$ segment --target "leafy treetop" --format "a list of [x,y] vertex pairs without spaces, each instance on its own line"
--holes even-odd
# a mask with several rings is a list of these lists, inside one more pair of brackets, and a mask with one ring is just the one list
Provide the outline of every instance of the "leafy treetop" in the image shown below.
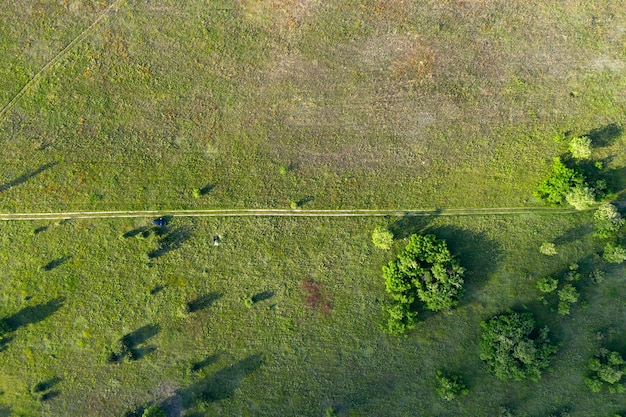
[[490,372],[494,373],[499,379],[506,380],[511,379],[519,381],[527,378],[536,381],[540,379],[542,370],[547,368],[551,359],[557,351],[557,347],[549,342],[547,326],[537,332],[534,328],[535,323],[531,313],[519,313],[511,312],[495,316],[487,322],[481,323],[482,331],[480,346],[480,358],[486,362]]

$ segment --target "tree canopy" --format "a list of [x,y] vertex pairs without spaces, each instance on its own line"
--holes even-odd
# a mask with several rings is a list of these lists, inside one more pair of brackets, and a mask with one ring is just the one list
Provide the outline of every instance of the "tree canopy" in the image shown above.
[[401,332],[414,326],[415,313],[413,304],[418,300],[425,304],[426,308],[433,311],[439,311],[449,309],[457,305],[458,299],[461,295],[464,281],[463,276],[465,270],[451,254],[445,241],[437,238],[433,235],[418,235],[414,234],[408,237],[408,243],[404,250],[392,261],[382,268],[387,292],[391,295],[394,302],[386,308],[389,315],[389,331],[393,333]]
[[547,326],[538,331],[534,328],[535,322],[531,313],[519,313],[511,312],[495,316],[487,322],[481,323],[482,331],[480,346],[480,358],[485,361],[490,372],[500,379],[505,380],[511,379],[516,380],[530,379],[536,381],[540,379],[542,371],[547,368],[551,359],[557,351],[557,347],[549,342]]

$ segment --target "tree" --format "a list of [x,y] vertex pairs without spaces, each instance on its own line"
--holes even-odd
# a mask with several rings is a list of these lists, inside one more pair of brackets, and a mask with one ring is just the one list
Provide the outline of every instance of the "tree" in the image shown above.
[[584,178],[582,174],[572,169],[565,166],[562,162],[560,158],[556,157],[553,159],[552,174],[539,185],[537,193],[538,197],[552,204],[563,204],[566,202],[565,197],[575,186],[582,186],[584,183]]
[[586,136],[581,136],[572,139],[569,144],[569,150],[573,158],[578,159],[589,159],[591,156],[592,150],[590,137]]
[[163,407],[157,405],[153,405],[144,410],[142,417],[167,417],[167,413]]
[[595,191],[591,188],[586,186],[578,185],[570,190],[565,196],[566,202],[577,210],[585,210],[593,206],[595,202]]
[[[548,336],[549,329],[545,327],[538,332],[534,330],[535,323],[531,313],[521,313],[509,312],[494,317],[487,322],[481,323],[482,331],[480,343],[480,358],[487,363],[489,371],[502,380],[512,379],[517,381],[529,378],[534,381],[540,380],[542,370],[548,367],[550,361],[556,352],[558,347],[550,343]],[[536,334],[535,339],[530,336]]]
[[603,386],[607,386],[611,393],[621,393],[626,392],[626,389],[620,382],[624,374],[626,363],[619,352],[614,352],[601,348],[597,354],[589,362],[589,369],[593,375],[585,380],[592,392],[600,392]]
[[556,247],[554,243],[547,242],[543,242],[539,249],[540,253],[541,253],[547,256],[553,256],[557,254],[557,252]]
[[615,206],[609,203],[604,203],[595,212],[593,218],[593,222],[596,229],[595,235],[602,238],[608,238],[619,231],[619,230],[624,224],[624,220]]
[[536,286],[540,291],[544,293],[548,293],[552,292],[557,289],[558,285],[558,280],[555,279],[551,277],[546,277],[538,280]]
[[559,314],[565,315],[570,313],[570,308],[571,304],[578,302],[579,298],[579,294],[576,289],[573,285],[567,283],[558,293],[559,298],[558,311]]
[[441,399],[448,401],[451,401],[457,398],[457,397],[467,395],[469,391],[463,382],[461,376],[456,375],[452,375],[448,377],[444,376],[441,371],[437,371],[436,379],[438,383],[437,392]]
[[372,235],[372,239],[374,246],[380,249],[385,250],[389,250],[393,244],[393,234],[388,230],[382,227],[378,227],[374,229]]
[[414,303],[418,300],[424,303],[429,310],[438,311],[449,309],[455,307],[462,292],[464,270],[457,260],[453,258],[447,247],[445,240],[439,240],[433,235],[418,235],[414,234],[408,237],[408,244],[395,260],[382,267],[387,292],[391,295],[394,302],[384,307],[388,315],[388,330],[393,333],[398,333],[414,326],[416,315],[414,307]]
[[603,257],[607,262],[614,263],[621,263],[626,261],[626,247],[625,247],[611,243],[607,243],[604,249]]

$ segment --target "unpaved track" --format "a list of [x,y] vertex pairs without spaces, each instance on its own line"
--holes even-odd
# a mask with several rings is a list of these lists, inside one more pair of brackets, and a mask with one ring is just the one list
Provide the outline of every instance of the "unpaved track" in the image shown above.
[[148,218],[166,216],[189,217],[378,217],[391,216],[400,217],[404,216],[419,217],[452,216],[499,215],[548,214],[564,214],[576,212],[574,210],[556,208],[508,207],[506,208],[477,208],[433,209],[429,210],[411,209],[404,210],[394,209],[390,210],[360,209],[316,210],[298,209],[294,210],[286,209],[216,209],[194,210],[157,210],[135,211],[91,211],[36,213],[8,213],[0,214],[0,221],[26,221],[49,220],[84,219],[115,218]]
[[39,81],[47,71],[61,60],[80,42],[106,17],[112,13],[116,12],[125,0],[116,0],[102,11],[94,21],[59,52],[30,79],[23,87],[0,111],[0,122],[2,122],[6,116],[18,102],[22,96],[30,91]]

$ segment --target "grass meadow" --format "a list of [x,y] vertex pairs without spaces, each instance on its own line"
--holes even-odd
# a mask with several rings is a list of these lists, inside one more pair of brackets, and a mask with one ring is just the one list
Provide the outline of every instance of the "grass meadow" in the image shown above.
[[[565,152],[570,137],[586,134],[593,139],[593,161],[599,162],[616,199],[626,200],[626,12],[621,1],[517,1],[123,0],[65,54],[57,55],[113,3],[109,0],[28,0],[8,2],[0,9],[0,110],[49,62],[58,58],[0,117],[0,212],[33,212],[199,208],[415,209],[542,206],[532,193],[549,171],[552,158]],[[172,416],[403,416],[498,416],[504,406],[516,416],[609,416],[626,413],[625,395],[590,392],[584,383],[586,362],[598,347],[598,332],[609,346],[626,356],[625,265],[608,265],[598,256],[605,244],[591,234],[591,212],[571,214],[413,218],[172,218],[165,229],[153,229],[149,219],[70,220],[55,222],[3,222],[0,226],[0,315],[10,331],[0,345],[0,416],[134,416],[149,404],[162,404]],[[422,230],[444,237],[467,270],[467,293],[451,314],[420,313],[418,327],[403,338],[382,334],[384,286],[380,267],[403,247],[402,237]],[[477,354],[481,321],[510,308],[531,312],[561,345],[558,355],[539,383],[502,382],[487,373]],[[566,316],[557,316],[553,298],[542,303],[534,283],[546,275],[562,276],[573,262],[579,264],[583,278],[575,284],[583,300]],[[435,371],[462,373],[471,393],[457,402],[441,402],[435,391]],[[376,226],[388,226],[397,240],[391,252],[375,249],[369,236]],[[542,242],[555,242],[559,254],[550,258],[538,252]],[[598,268],[606,273],[605,281],[594,285],[587,275]]]
[[[573,416],[605,415],[626,410],[625,397],[607,392],[592,395],[584,383],[586,362],[596,349],[596,333],[602,331],[623,352],[626,308],[623,302],[625,266],[609,267],[596,256],[600,243],[586,231],[589,214],[455,217],[416,221],[403,219],[200,219],[174,218],[161,236],[140,220],[67,221],[55,224],[7,223],[2,227],[2,299],[4,314],[15,327],[0,352],[2,402],[17,415],[66,415],[121,416],[147,403],[161,403],[174,415],[323,415],[330,407],[340,415],[496,416],[500,406],[506,406],[518,415],[542,416],[566,410]],[[373,248],[369,231],[382,224],[413,232],[428,231],[447,238],[453,251],[468,269],[467,292],[459,307],[448,314],[421,313],[419,326],[406,337],[385,336],[378,327],[383,324],[381,304],[385,294],[379,266],[391,258],[391,252]],[[559,355],[539,383],[502,382],[487,373],[478,355],[479,322],[509,308],[532,311],[541,325],[549,325],[553,339],[561,343]],[[573,262],[580,263],[583,279],[576,284],[585,303],[575,305],[570,316],[557,316],[553,299],[546,305],[538,301],[537,278],[550,274],[558,276]],[[471,394],[453,404],[440,401],[434,389],[435,371],[462,372]],[[126,340],[134,356],[116,363],[110,357],[118,340]],[[545,239],[557,242],[558,255],[549,258],[537,250]],[[606,280],[595,286],[586,276],[595,267],[607,272]],[[214,247],[212,237],[216,233],[223,235],[222,244]],[[39,392],[36,387],[53,380],[49,391]]]

